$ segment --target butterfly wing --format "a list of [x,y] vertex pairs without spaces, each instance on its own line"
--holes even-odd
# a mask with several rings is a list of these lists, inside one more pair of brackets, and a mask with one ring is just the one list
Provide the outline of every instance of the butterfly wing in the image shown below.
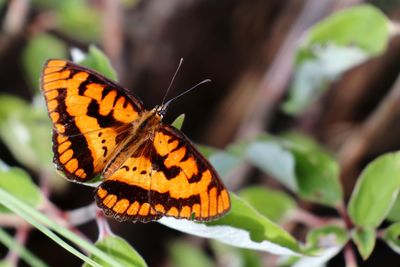
[[180,218],[193,219],[197,221],[207,221],[218,218],[227,212],[230,207],[230,201],[228,193],[212,166],[195,148],[188,139],[178,130],[168,125],[160,124],[156,129],[153,136],[144,141],[140,148],[116,171],[99,186],[96,193],[97,204],[104,209],[107,215],[111,215],[120,220],[140,221],[144,222],[159,219],[162,215]]
[[68,179],[83,182],[91,179],[102,171],[113,152],[121,141],[125,139],[132,125],[141,115],[144,110],[142,103],[125,89],[96,72],[64,60],[51,59],[45,63],[41,77],[41,89],[44,94],[49,114],[53,124],[53,142],[54,160],[58,169],[64,173]]
[[128,159],[116,170],[101,183],[97,189],[95,198],[98,206],[102,208],[108,216],[111,216],[120,221],[129,220],[135,222],[137,221],[146,222],[159,219],[161,215],[157,214],[151,206],[149,197],[151,180],[153,175],[153,163],[151,162],[154,149],[150,140],[146,139],[138,147]]

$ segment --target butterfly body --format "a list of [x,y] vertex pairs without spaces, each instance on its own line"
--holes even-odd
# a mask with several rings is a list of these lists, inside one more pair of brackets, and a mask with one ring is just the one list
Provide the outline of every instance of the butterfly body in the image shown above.
[[162,117],[159,113],[157,108],[155,108],[150,111],[147,111],[140,117],[136,121],[132,122],[130,126],[128,126],[129,130],[127,137],[118,144],[119,149],[116,149],[113,154],[108,161],[108,162],[102,173],[102,177],[106,178],[110,177],[129,157],[135,151],[145,142],[150,141],[154,139],[154,135],[157,128],[161,123]]
[[64,173],[67,179],[82,183],[87,182],[100,174],[103,178],[95,193],[96,202],[105,213],[119,220],[141,221],[145,222],[159,219],[163,216],[207,221],[218,218],[227,212],[230,207],[229,195],[213,167],[196,149],[189,139],[179,130],[161,121],[167,107],[162,105],[150,110],[146,110],[140,100],[127,90],[94,71],[64,60],[49,60],[44,67],[41,79],[41,88],[45,97],[50,119],[53,124],[53,143],[54,161],[58,170]]

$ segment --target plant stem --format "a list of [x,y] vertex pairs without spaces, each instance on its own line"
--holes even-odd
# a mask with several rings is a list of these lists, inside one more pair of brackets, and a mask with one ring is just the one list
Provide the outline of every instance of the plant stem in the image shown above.
[[[18,227],[16,232],[15,239],[16,243],[22,246],[22,248],[25,244],[28,237],[28,235],[30,231],[29,227],[26,225],[24,226],[20,225],[22,226]],[[19,256],[19,251],[14,250],[10,250],[7,256],[6,257],[6,261],[12,266],[18,266]]]
[[96,213],[96,220],[98,227],[99,233],[98,240],[104,239],[106,237],[113,234],[110,228],[109,224],[102,211],[98,210]]
[[348,242],[345,247],[344,250],[344,254],[345,266],[348,267],[355,267],[359,266],[357,264],[356,257],[354,251],[351,246],[351,244],[352,243]]
[[348,214],[345,204],[342,201],[340,204],[336,206],[336,209],[342,218],[346,225],[346,228],[350,230],[354,227],[354,226]]

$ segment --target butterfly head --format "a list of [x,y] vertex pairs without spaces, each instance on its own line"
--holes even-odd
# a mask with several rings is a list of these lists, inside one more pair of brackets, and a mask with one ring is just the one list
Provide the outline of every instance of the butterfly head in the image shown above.
[[156,114],[162,118],[164,117],[166,113],[170,102],[168,100],[168,102],[159,106],[156,106],[154,110],[155,110]]

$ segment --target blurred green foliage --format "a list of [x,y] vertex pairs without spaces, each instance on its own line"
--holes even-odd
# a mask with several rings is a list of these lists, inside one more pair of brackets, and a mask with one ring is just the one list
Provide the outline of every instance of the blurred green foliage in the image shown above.
[[332,81],[336,79],[346,71],[355,66],[363,62],[384,52],[390,37],[389,32],[390,23],[384,14],[376,8],[370,5],[360,5],[355,7],[343,10],[338,12],[316,24],[309,30],[297,52],[294,78],[289,93],[289,97],[283,105],[283,110],[289,114],[298,114],[302,112],[320,96],[322,92],[326,90]]

